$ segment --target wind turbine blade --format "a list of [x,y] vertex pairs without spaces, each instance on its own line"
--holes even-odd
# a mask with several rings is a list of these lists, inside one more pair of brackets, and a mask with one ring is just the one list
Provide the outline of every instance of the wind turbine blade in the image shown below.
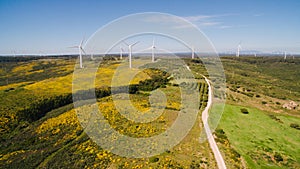
[[129,44],[124,41],[122,41],[125,45],[129,46]]
[[152,45],[151,47],[146,48],[139,51],[148,51],[153,49]]
[[81,47],[80,46],[81,51],[85,54],[86,54],[85,50]]
[[83,39],[81,41],[79,46],[81,47],[85,39],[85,37],[83,37]]
[[152,46],[155,47],[155,39],[153,37],[153,41]]
[[138,41],[134,43],[130,46],[133,46],[137,44],[138,43],[140,42]]
[[67,47],[70,48],[78,48],[78,46],[70,46],[72,47]]

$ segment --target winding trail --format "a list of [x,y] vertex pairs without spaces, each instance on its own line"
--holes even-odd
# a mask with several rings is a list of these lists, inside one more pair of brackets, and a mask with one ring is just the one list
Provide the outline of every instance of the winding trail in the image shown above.
[[208,100],[207,105],[202,113],[202,119],[204,126],[204,127],[208,141],[213,153],[219,169],[226,169],[226,166],[223,158],[221,154],[215,141],[209,126],[208,121],[208,113],[210,108],[212,104],[212,89],[209,80],[204,76],[203,76],[208,85]]
[[[202,75],[205,79],[205,80],[208,85],[208,100],[207,105],[203,111],[202,114],[202,119],[204,126],[205,131],[208,141],[213,153],[219,169],[225,169],[227,168],[225,164],[224,160],[221,154],[215,141],[209,126],[208,122],[209,110],[212,104],[212,90],[210,82],[204,75]],[[191,70],[187,64],[186,67],[190,72]],[[200,126],[201,128],[201,124],[199,124]]]

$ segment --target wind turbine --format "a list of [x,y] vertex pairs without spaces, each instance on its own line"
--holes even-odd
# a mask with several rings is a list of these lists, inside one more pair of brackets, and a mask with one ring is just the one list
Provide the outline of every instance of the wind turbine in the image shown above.
[[91,60],[95,60],[93,55],[94,55],[92,52],[91,56]]
[[284,55],[284,60],[286,60],[287,56],[287,52],[285,50]]
[[40,56],[46,56],[46,54],[42,51],[38,51],[40,52]]
[[132,68],[132,47],[138,43],[140,42],[138,41],[132,44],[126,44],[128,43],[124,42],[128,47],[129,51],[129,68]]
[[193,45],[192,50],[192,59],[194,59],[194,56],[195,50]]
[[156,47],[155,46],[155,41],[153,37],[153,42],[151,47],[152,51],[152,62],[156,61],[155,60],[154,55],[154,51]]
[[155,60],[155,53],[154,52],[156,51],[154,51],[156,48],[155,43],[155,39],[153,38],[152,44],[153,45],[146,49],[147,50],[151,50],[152,55],[151,59],[153,63]]
[[124,51],[122,47],[120,47],[120,60],[122,60],[123,55],[123,51]]
[[239,43],[237,49],[237,51],[236,56],[239,57],[240,55],[240,51],[242,48],[241,47],[241,43]]
[[83,68],[82,57],[82,53],[86,54],[86,53],[83,48],[82,45],[84,40],[83,38],[78,46],[73,46],[69,48],[78,48],[79,52],[79,58],[80,64],[80,68]]
[[13,55],[13,57],[16,57],[16,51],[12,51]]

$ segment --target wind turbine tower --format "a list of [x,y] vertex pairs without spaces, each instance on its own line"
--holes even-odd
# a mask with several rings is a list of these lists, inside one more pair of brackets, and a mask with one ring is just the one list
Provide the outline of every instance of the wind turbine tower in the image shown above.
[[123,54],[123,49],[124,48],[120,47],[120,60],[122,60]]
[[192,59],[194,59],[194,56],[195,50],[193,45],[192,50]]
[[285,50],[284,55],[284,60],[286,60],[287,56],[287,52]]
[[239,57],[240,55],[241,45],[240,42],[237,48],[237,51],[236,56]]
[[94,54],[92,52],[91,56],[91,60],[94,60]]
[[46,54],[42,51],[40,51],[40,56],[46,56]]
[[131,70],[132,66],[132,47],[138,43],[140,42],[138,41],[132,44],[126,44],[128,43],[124,42],[128,47],[129,51],[129,67]]
[[155,46],[155,40],[153,38],[153,42],[151,47],[152,51],[152,62],[156,61],[155,60],[154,51],[156,47]]

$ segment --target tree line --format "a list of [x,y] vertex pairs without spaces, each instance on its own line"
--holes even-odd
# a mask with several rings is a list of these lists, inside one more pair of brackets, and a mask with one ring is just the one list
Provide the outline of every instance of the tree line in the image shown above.
[[69,104],[73,103],[73,100],[78,101],[83,100],[87,100],[97,98],[101,98],[109,96],[113,94],[125,93],[134,94],[141,90],[144,91],[151,91],[156,89],[160,87],[165,87],[169,80],[167,73],[160,72],[159,74],[152,75],[152,79],[147,79],[138,83],[140,84],[133,84],[126,86],[121,86],[110,88],[112,87],[102,87],[93,89],[77,91],[75,94],[70,93],[44,98],[39,98],[29,106],[22,109],[17,113],[17,117],[21,120],[31,121],[29,122],[35,121],[43,117],[46,113],[50,111]]

